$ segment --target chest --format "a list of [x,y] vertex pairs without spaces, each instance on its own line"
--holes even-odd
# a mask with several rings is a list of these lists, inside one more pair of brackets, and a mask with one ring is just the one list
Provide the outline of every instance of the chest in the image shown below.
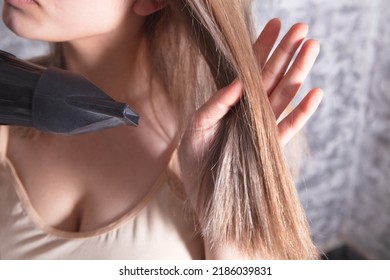
[[93,135],[71,137],[47,135],[36,141],[14,137],[10,138],[9,149],[9,157],[15,168],[22,184],[34,209],[45,223],[54,228],[66,231],[79,232],[94,230],[105,226],[117,220],[137,206],[142,199],[148,194],[167,165],[174,146],[172,141],[165,141],[147,131],[139,130],[134,133],[119,128],[113,131],[107,131]]
[[1,257],[5,259],[193,259],[199,259],[204,258],[202,239],[197,235],[193,224],[194,220],[185,214],[183,201],[177,199],[164,184],[160,185],[144,199],[143,206],[136,209],[118,221],[97,231],[72,233],[55,231],[50,228],[40,226],[40,221],[31,213],[31,209],[20,194],[17,186],[13,186],[12,172],[7,165],[0,165],[0,179],[2,183],[0,190],[0,241],[0,247]]

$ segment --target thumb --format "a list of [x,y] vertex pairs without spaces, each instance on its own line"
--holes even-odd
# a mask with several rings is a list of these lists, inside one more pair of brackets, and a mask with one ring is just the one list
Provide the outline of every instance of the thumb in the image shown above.
[[197,124],[198,128],[205,129],[209,128],[213,126],[219,122],[240,99],[242,95],[243,91],[243,86],[241,81],[237,77],[230,85],[218,91],[198,110],[196,114]]

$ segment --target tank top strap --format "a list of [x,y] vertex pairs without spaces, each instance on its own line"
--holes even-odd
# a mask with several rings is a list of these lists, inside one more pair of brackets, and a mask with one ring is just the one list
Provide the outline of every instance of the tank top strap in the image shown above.
[[0,125],[0,162],[2,162],[5,160],[7,151],[9,134],[9,128],[8,126]]

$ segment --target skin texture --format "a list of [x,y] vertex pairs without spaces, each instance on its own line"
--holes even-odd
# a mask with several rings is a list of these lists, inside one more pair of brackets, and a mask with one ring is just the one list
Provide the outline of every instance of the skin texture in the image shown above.
[[66,41],[87,38],[85,37],[97,36],[109,33],[116,29],[122,24],[131,23],[129,26],[133,26],[141,19],[131,15],[131,7],[135,1],[119,0],[110,1],[108,0],[99,0],[95,1],[91,0],[83,1],[72,0],[66,1],[58,1],[40,0],[32,2],[6,3],[4,9],[4,21],[6,25],[19,35],[27,38],[36,39],[47,41]]
[[[118,101],[127,102],[141,115],[141,125],[135,129],[124,127],[70,138],[58,135],[43,134],[38,141],[32,141],[11,134],[8,156],[14,164],[36,211],[47,224],[66,231],[86,231],[96,229],[114,221],[134,207],[148,192],[160,173],[165,169],[177,144],[175,115],[166,97],[167,93],[158,78],[152,75],[147,50],[140,30],[146,16],[164,7],[163,1],[143,0],[41,0],[32,2],[6,2],[3,11],[4,22],[13,31],[23,37],[54,42],[62,42],[65,65],[67,69],[84,75]],[[312,89],[297,107],[287,116],[279,117],[295,96],[310,70],[319,52],[319,44],[314,40],[306,41],[288,72],[284,74],[296,51],[304,40],[308,27],[303,24],[295,24],[285,36],[273,54],[269,55],[277,39],[281,24],[279,19],[269,21],[254,45],[263,69],[262,78],[276,117],[281,145],[286,144],[301,128],[317,108],[322,97],[322,90]],[[196,186],[191,171],[199,154],[204,152],[218,122],[241,97],[242,89],[240,81],[236,80],[233,84],[219,91],[195,114],[171,163],[172,170],[184,181],[188,194]],[[224,247],[209,253],[210,258],[221,258],[232,257]],[[161,109],[154,111],[155,106]]]

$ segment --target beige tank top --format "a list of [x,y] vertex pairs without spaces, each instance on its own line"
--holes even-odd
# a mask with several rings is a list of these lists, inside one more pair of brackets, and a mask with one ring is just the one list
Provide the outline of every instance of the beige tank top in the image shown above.
[[142,259],[204,259],[204,248],[202,239],[195,232],[193,221],[185,212],[183,202],[172,193],[166,183],[166,175],[162,174],[156,184],[145,198],[131,211],[115,222],[100,229],[88,232],[67,232],[50,227],[42,220],[34,209],[13,165],[7,157],[8,127],[0,126],[0,259]]

